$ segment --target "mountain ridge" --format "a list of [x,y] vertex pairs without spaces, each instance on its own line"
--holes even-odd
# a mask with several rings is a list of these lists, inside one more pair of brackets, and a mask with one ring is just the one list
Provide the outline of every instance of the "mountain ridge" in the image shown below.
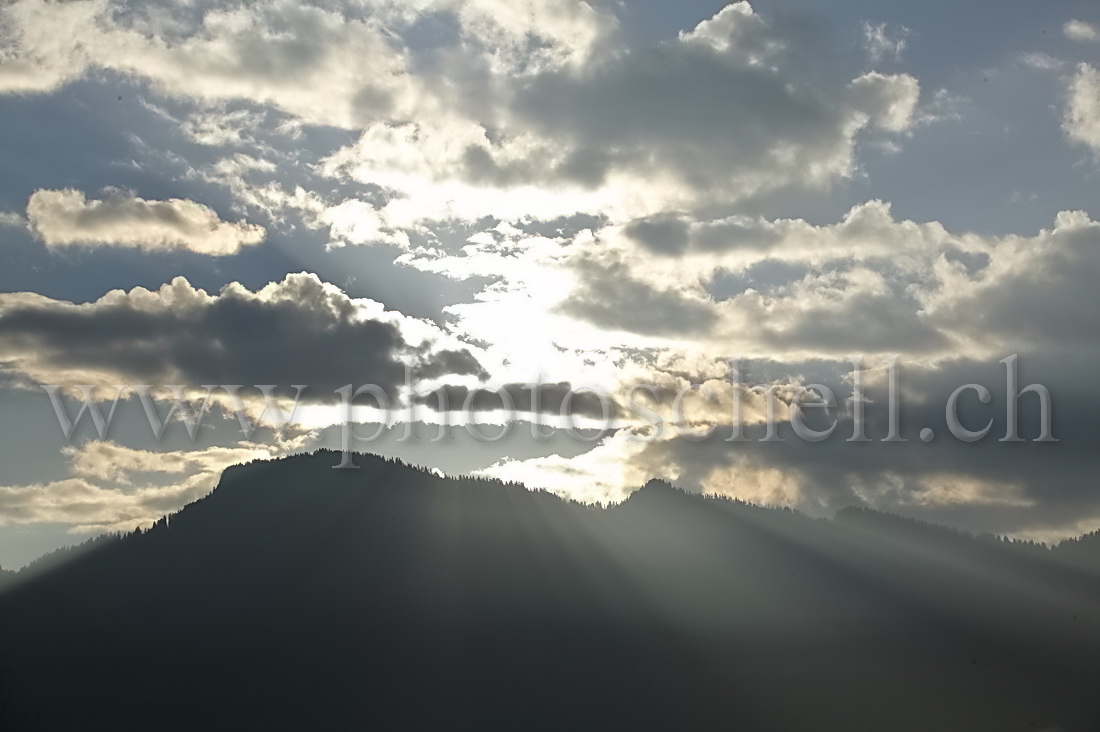
[[[861,506],[849,506],[838,509],[832,517],[811,517],[793,508],[760,504],[734,497],[714,494],[698,494],[687,491],[666,480],[651,479],[630,494],[621,503],[598,507],[602,511],[654,496],[680,496],[692,499],[726,501],[739,505],[760,510],[792,512],[814,520],[868,522],[926,530],[957,540],[996,543],[1007,546],[1033,548],[1037,553],[1050,552],[1050,556],[1060,555],[1079,566],[1100,572],[1100,529],[1051,544],[1011,538],[993,533],[977,533],[951,526]],[[342,455],[334,450],[322,449],[316,451],[231,465],[222,471],[222,478],[210,493],[163,517],[146,529],[139,527],[130,532],[108,532],[75,545],[60,548],[34,559],[24,567],[13,570],[0,568],[0,587],[5,573],[17,578],[25,568],[32,573],[43,565],[67,558],[99,543],[125,537],[134,533],[141,534],[164,525],[189,507],[200,503],[224,488],[226,475],[234,476],[243,469],[287,465],[288,461],[332,459],[335,466]],[[501,481],[495,478],[458,475],[441,475],[424,466],[397,459],[365,453],[356,455],[357,461],[368,460],[367,471],[378,470],[380,464],[410,469],[441,481],[476,481],[553,497],[565,503],[587,507],[591,505],[538,488],[530,488],[520,483]],[[350,478],[358,474],[358,470],[345,471]]]
[[653,481],[621,505],[589,506],[493,479],[439,476],[378,456],[360,456],[361,470],[332,470],[334,453],[321,452],[230,467],[213,492],[144,530],[45,563],[0,595],[0,718],[16,729],[365,728],[561,729],[578,728],[997,730],[1052,728],[1087,729],[1100,715],[1093,691],[1100,678],[1100,574],[1053,558],[1049,550],[952,534],[864,511],[827,520],[684,491]]

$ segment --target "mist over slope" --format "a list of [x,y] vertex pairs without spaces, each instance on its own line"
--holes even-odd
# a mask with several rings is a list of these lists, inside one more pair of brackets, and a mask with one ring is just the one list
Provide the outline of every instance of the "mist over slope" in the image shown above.
[[142,532],[45,559],[22,572],[0,595],[0,726],[4,729],[457,729],[1096,730],[1100,722],[1100,544],[1095,535],[1052,549],[979,537],[870,511],[846,510],[829,520],[684,493],[654,481],[617,507],[593,508],[497,481],[443,477],[378,457],[360,455],[358,471],[332,470],[339,456],[321,452],[229,468],[215,492]]

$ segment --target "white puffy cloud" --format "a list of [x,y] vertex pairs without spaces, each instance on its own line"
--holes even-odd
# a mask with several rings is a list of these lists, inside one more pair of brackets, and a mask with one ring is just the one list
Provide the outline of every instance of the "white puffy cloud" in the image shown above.
[[1069,20],[1063,27],[1064,34],[1070,39],[1075,41],[1084,42],[1100,40],[1100,31],[1094,25],[1078,20]]
[[[147,80],[165,94],[208,102],[238,98],[268,104],[315,122],[346,125],[381,111],[414,108],[417,92],[404,68],[403,54],[388,43],[379,24],[314,7],[272,0],[253,5],[211,9],[202,14],[198,26],[189,27],[166,16],[115,12],[118,8],[105,0],[76,0],[66,3],[19,0],[3,11],[15,41],[4,62],[12,67],[6,87],[8,91],[49,90],[94,68],[105,68]],[[25,67],[43,70],[32,78],[16,73]],[[58,33],[53,23],[65,22],[66,33]]]
[[682,42],[707,46],[719,52],[733,55],[749,65],[759,65],[785,48],[786,42],[781,33],[775,32],[753,9],[749,2],[743,1],[729,4],[720,10],[712,17],[699,22],[695,28],[689,31],[681,31],[679,38]]
[[362,201],[354,199],[348,199],[338,205],[326,208],[319,214],[318,221],[328,226],[333,240],[338,243],[364,244],[385,242],[403,248],[409,248],[410,242],[408,235],[403,231],[388,225],[384,213]]
[[613,31],[617,23],[613,16],[582,0],[433,0],[422,4],[429,9],[449,9],[455,14],[464,33],[491,53],[495,61],[509,71],[528,71],[565,64],[579,66],[587,61],[597,49],[597,45]]
[[895,132],[901,132],[909,128],[913,122],[919,96],[919,85],[916,79],[908,75],[886,75],[876,72],[871,72],[851,81],[850,90],[855,108],[863,111],[871,123],[884,130]]
[[1088,146],[1095,154],[1100,155],[1100,70],[1088,64],[1081,63],[1071,80],[1068,89],[1068,97],[1063,120],[1063,128],[1071,140]]
[[149,250],[186,249],[203,254],[222,256],[234,254],[243,248],[260,244],[265,237],[266,231],[258,225],[223,221],[208,207],[186,199],[146,200],[127,192],[114,192],[102,199],[87,199],[82,192],[71,189],[35,191],[27,204],[27,219],[31,229],[47,246],[98,245],[130,247]]
[[101,1],[53,3],[23,0],[6,4],[0,11],[0,93],[32,93],[47,92],[79,77],[88,69],[86,51],[75,40],[84,37],[96,25],[107,4]]
[[580,0],[526,0],[508,3],[497,0],[428,0],[411,4],[378,0],[324,7],[278,0],[211,8],[196,14],[186,7],[149,12],[104,0],[76,0],[59,4],[47,0],[16,0],[1,11],[8,44],[0,62],[0,93],[49,91],[94,69],[108,69],[149,81],[164,94],[208,103],[237,98],[270,105],[313,123],[355,127],[374,119],[408,119],[432,112],[440,103],[433,82],[410,72],[410,52],[400,35],[426,15],[444,16],[456,24],[465,43],[453,51],[461,57],[467,45],[494,61],[500,74],[582,63],[601,37],[614,27],[613,18]]

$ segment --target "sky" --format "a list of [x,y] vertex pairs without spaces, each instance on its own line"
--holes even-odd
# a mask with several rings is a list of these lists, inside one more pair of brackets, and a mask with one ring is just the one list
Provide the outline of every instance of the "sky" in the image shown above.
[[[616,502],[654,476],[697,490],[824,515],[853,504],[976,530],[1051,542],[1100,528],[1097,457],[1100,236],[1100,8],[1088,0],[1045,2],[612,2],[601,0],[453,0],[220,3],[14,0],[0,9],[0,566],[18,567],[49,549],[145,524],[210,492],[227,464],[342,443],[340,387],[376,385],[392,399],[392,416],[356,400],[355,420],[385,426],[380,440],[356,446],[450,472],[478,472],[592,502]],[[194,438],[177,418],[156,438],[135,390],[124,390],[109,431],[100,436],[86,416],[66,438],[44,385],[59,385],[73,416],[80,384],[108,411],[118,385],[144,385],[162,417],[172,403],[167,385],[243,385],[239,404],[219,390]],[[816,418],[838,424],[830,438],[810,443],[791,434],[794,396],[815,383],[835,390],[836,402]],[[566,392],[584,387],[606,391],[613,430],[574,434],[558,415]],[[1040,397],[1019,397],[1020,442],[1004,441],[1010,395],[1005,358],[1015,355],[1019,390],[1035,382],[1047,388],[1055,441],[1039,441]],[[688,432],[656,429],[632,404],[637,384],[661,387],[648,406],[669,421],[681,391]],[[944,404],[968,383],[989,387],[988,404],[969,389],[958,401],[961,421],[974,431],[992,419],[989,435],[967,443],[949,434]],[[521,407],[503,440],[479,440],[464,425],[495,435],[508,418],[475,388],[503,386]],[[291,423],[281,429],[261,416],[261,384],[272,384],[287,414],[297,385],[307,385]],[[898,363],[901,442],[888,440],[889,358]],[[773,386],[783,441],[760,441],[768,400],[747,385]],[[868,396],[866,442],[850,442],[858,408],[848,395],[858,380]],[[594,427],[601,404],[585,391],[572,402],[582,427]],[[247,436],[232,410],[240,405],[261,425]],[[751,438],[729,442],[737,405]],[[438,386],[450,396],[447,410],[418,394]],[[544,383],[539,411],[522,385]]]

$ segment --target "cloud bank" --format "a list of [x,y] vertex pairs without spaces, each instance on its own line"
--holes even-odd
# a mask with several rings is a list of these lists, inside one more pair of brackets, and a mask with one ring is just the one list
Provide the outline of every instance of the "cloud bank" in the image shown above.
[[311,274],[292,274],[253,293],[235,282],[212,295],[179,278],[157,290],[112,291],[92,303],[75,304],[28,293],[0,294],[0,360],[10,375],[37,384],[183,384],[308,385],[304,400],[335,401],[333,391],[349,383],[374,383],[394,393],[404,383],[406,363],[426,374],[479,377],[484,371],[476,356],[432,324],[387,311],[375,301],[353,299]]

